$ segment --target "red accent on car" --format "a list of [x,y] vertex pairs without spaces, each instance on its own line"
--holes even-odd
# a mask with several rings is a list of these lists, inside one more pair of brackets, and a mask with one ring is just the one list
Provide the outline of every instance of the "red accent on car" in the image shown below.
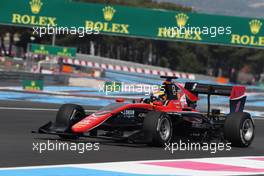
[[230,97],[231,100],[244,96],[246,91],[246,87],[244,86],[233,86],[232,91]]
[[84,118],[84,119],[72,126],[72,131],[78,133],[80,133],[87,132],[95,128],[100,125],[109,118],[114,115],[124,110],[129,109],[139,108],[153,110],[153,106],[149,104],[142,103],[139,103],[135,104],[125,104],[125,105],[115,109],[112,111],[108,113],[107,111],[106,114],[100,113],[100,109],[99,111],[88,116]]
[[190,101],[195,102],[199,100],[199,98],[195,95],[190,92],[178,83],[175,83],[177,86],[178,87],[182,90],[184,94],[188,97]]
[[160,101],[155,101],[154,100],[153,105],[158,106],[162,106],[164,104]]

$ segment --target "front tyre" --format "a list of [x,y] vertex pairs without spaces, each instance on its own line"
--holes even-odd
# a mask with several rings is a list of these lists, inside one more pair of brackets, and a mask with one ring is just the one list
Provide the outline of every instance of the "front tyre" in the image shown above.
[[[83,119],[86,115],[84,110],[81,106],[74,104],[65,104],[61,106],[57,114],[56,119],[56,126],[61,126],[65,127],[65,133],[72,133],[71,127],[78,122]],[[63,139],[77,139],[78,137],[78,135],[70,134],[72,135],[58,135]]]
[[232,143],[232,146],[241,147],[248,147],[252,142],[254,138],[255,132],[255,126],[253,121],[249,113],[243,112],[235,112],[237,113],[232,113],[228,115],[227,115],[224,126],[224,133],[225,139]]
[[148,144],[152,146],[164,146],[165,144],[170,142],[172,137],[173,131],[171,118],[165,113],[158,112],[154,111],[152,111],[148,113],[144,120],[143,129],[145,136],[147,139]]

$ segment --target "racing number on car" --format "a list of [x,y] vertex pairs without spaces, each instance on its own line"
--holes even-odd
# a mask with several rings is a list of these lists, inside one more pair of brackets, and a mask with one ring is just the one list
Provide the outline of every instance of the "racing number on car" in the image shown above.
[[177,95],[176,86],[174,85],[172,85],[172,91],[173,95]]

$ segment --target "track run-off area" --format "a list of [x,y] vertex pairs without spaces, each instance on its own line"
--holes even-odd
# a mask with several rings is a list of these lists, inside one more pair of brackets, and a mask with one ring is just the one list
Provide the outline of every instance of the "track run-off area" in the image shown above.
[[[90,149],[83,152],[73,151],[61,151],[47,150],[40,152],[33,148],[38,143],[47,143],[47,141],[55,143],[63,142],[56,136],[33,134],[31,132],[47,122],[55,119],[56,113],[60,105],[56,104],[40,103],[25,101],[1,101],[0,104],[0,131],[0,137],[1,141],[0,146],[0,175],[39,175],[35,173],[41,173],[44,175],[59,175],[63,173],[67,175],[123,175],[143,175],[149,174],[164,175],[210,175],[210,173],[216,175],[247,175],[264,173],[264,118],[260,117],[254,117],[256,128],[256,134],[253,144],[248,148],[237,148],[233,147],[228,151],[218,151],[214,153],[207,151],[194,151],[194,150],[170,152],[163,147],[152,147],[142,144],[136,144],[124,143],[108,140],[85,138],[80,139],[77,141],[67,141],[67,143],[76,143],[91,144]],[[95,111],[100,107],[92,106],[84,106],[88,114]],[[95,142],[98,146],[98,150],[93,149]]]

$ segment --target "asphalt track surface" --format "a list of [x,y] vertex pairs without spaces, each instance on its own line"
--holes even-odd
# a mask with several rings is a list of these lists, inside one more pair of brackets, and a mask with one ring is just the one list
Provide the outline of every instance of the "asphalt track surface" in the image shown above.
[[[78,142],[100,142],[100,151],[86,151],[85,153],[81,154],[75,151],[47,151],[40,154],[39,152],[33,150],[33,143],[40,142],[47,142],[48,139],[55,141],[60,138],[53,136],[32,134],[30,130],[35,130],[48,121],[54,120],[57,109],[60,105],[50,104],[19,101],[0,101],[0,140],[0,167],[36,166],[39,165],[67,164],[88,163],[124,161],[147,160],[170,159],[195,158],[214,157],[245,156],[264,156],[264,120],[258,119],[255,120],[256,128],[256,134],[253,144],[248,148],[234,148],[230,151],[218,151],[217,153],[213,154],[207,151],[178,151],[172,154],[162,148],[150,147],[140,144],[117,143],[113,141],[90,139],[83,139]],[[95,110],[99,107],[84,107],[88,110]]]

